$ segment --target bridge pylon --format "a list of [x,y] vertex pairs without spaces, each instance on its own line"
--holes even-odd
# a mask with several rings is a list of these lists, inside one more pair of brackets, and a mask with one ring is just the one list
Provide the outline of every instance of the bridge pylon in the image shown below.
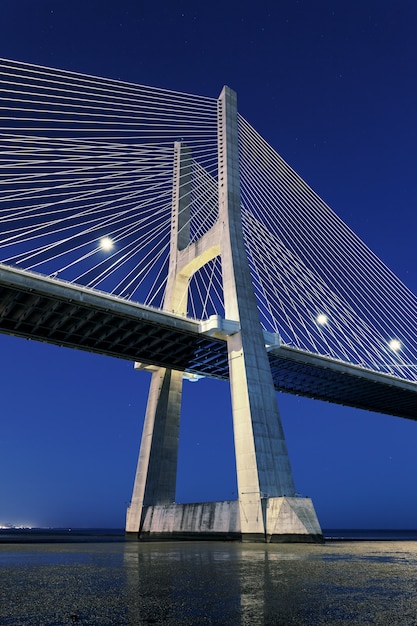
[[240,195],[237,101],[235,92],[225,86],[218,100],[218,216],[216,222],[198,241],[190,243],[189,220],[189,197],[191,190],[191,168],[192,156],[189,148],[179,142],[175,144],[170,262],[164,309],[186,315],[188,287],[194,273],[217,256],[221,256],[225,318],[235,322],[235,331],[227,335],[227,342],[238,490],[238,501],[185,504],[175,504],[176,475],[183,372],[152,367],[152,376],[132,500],[127,512],[126,533],[140,539],[189,538],[238,538],[244,541],[321,541],[322,533],[311,499],[297,497],[266,348],[250,274],[242,229]]

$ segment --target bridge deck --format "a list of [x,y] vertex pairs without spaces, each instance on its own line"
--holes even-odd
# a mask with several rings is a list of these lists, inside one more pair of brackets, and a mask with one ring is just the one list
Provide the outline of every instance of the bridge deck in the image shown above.
[[[118,298],[110,295],[49,278],[0,265],[0,332],[59,345],[180,370],[185,370],[208,376],[228,379],[226,341],[201,334],[198,321],[190,320]],[[269,355],[274,382],[277,390],[411,419],[417,419],[417,384],[384,374],[370,371],[360,367],[286,346],[281,346],[270,351]]]

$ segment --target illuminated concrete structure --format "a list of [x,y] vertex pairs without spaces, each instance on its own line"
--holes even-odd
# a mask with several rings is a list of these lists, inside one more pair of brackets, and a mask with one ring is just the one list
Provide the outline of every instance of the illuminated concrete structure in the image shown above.
[[[235,96],[226,88],[220,99],[81,75],[76,74],[2,59],[0,78],[11,88],[0,94],[5,114],[0,136],[3,141],[0,258],[0,333],[139,362],[154,371],[135,487],[127,525],[134,536],[213,535],[266,539],[313,538],[321,532],[310,502],[296,497],[271,383],[281,391],[417,421],[417,298],[255,130],[236,110]],[[182,382],[181,372],[231,381],[239,489],[238,501],[173,505]],[[68,94],[65,111],[56,98],[57,85]],[[79,99],[89,99],[90,107],[78,107]]]
[[[0,74],[7,85],[10,72],[19,79],[2,95],[7,123],[2,129],[2,235],[0,243],[0,333],[140,362],[154,371],[136,482],[126,528],[135,536],[214,535],[261,539],[313,538],[321,534],[311,503],[296,496],[271,382],[277,390],[417,421],[417,299],[240,114],[237,118],[235,95],[225,88],[220,100],[82,75],[73,93],[75,73],[3,60]],[[182,372],[231,381],[239,490],[238,501],[174,505]],[[91,107],[73,109],[74,102],[90,97],[93,85],[95,96]],[[56,99],[56,84],[68,94],[66,111]],[[38,90],[38,80],[54,87]],[[21,125],[24,118],[31,119],[30,129]],[[33,96],[21,99],[22,90]]]
[[247,541],[312,541],[321,539],[322,534],[311,500],[296,498],[294,483],[277,404],[273,379],[252,285],[242,232],[241,218],[236,94],[225,86],[218,101],[218,190],[219,214],[215,225],[197,242],[190,244],[186,198],[189,192],[191,159],[188,149],[180,143],[176,144],[174,171],[172,228],[169,279],[164,309],[177,314],[186,314],[188,285],[193,273],[217,256],[221,255],[226,319],[235,322],[228,332],[217,331],[226,336],[232,404],[238,488],[238,502],[204,503],[192,505],[174,505],[183,372],[160,368],[153,370],[132,501],[127,513],[126,531],[130,535],[145,538],[204,536],[238,538]]

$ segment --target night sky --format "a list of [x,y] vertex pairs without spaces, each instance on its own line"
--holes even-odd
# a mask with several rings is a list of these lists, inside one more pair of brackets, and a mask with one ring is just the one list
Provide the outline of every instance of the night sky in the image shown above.
[[[413,292],[417,292],[416,244],[417,222],[416,148],[417,142],[417,3],[413,0],[364,0],[194,1],[89,0],[1,0],[0,57],[217,98],[225,83],[237,91],[240,112]],[[150,375],[134,371],[132,363],[0,335],[1,427],[0,450],[0,524],[71,527],[124,527],[125,510],[131,496]],[[279,394],[278,399],[298,493],[312,497],[322,528],[417,528],[417,422]],[[177,496],[179,502],[236,498],[229,384],[203,380],[192,384],[185,381]]]

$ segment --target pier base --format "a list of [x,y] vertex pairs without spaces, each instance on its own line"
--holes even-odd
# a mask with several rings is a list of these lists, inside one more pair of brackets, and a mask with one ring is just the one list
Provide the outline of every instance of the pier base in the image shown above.
[[285,543],[294,542],[323,542],[323,536],[312,502],[309,498],[287,497],[265,498],[266,522],[266,533],[242,534],[239,509],[239,501],[229,501],[183,504],[156,505],[145,507],[140,533],[127,533],[127,538],[144,541],[183,540],[231,540],[247,542]]
[[313,504],[310,498],[290,497],[277,497],[267,499],[266,518],[266,541],[274,543],[299,542],[323,542],[323,538],[322,531],[315,512]]

